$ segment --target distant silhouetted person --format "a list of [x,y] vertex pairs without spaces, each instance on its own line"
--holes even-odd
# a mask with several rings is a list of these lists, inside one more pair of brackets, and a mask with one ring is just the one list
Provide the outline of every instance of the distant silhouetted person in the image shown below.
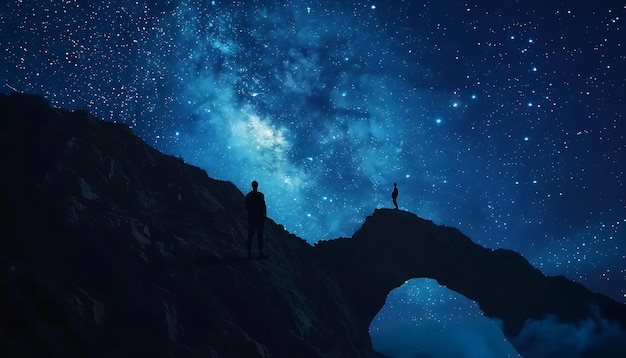
[[252,181],[252,191],[246,195],[246,208],[248,212],[248,226],[247,249],[248,258],[251,258],[252,240],[254,233],[257,232],[259,256],[261,258],[265,257],[263,249],[263,238],[264,224],[266,216],[266,206],[264,196],[264,194],[258,191],[258,181]]
[[395,207],[395,209],[398,209],[397,199],[398,195],[398,192],[397,183],[394,183],[394,189],[391,196],[393,201],[393,203]]

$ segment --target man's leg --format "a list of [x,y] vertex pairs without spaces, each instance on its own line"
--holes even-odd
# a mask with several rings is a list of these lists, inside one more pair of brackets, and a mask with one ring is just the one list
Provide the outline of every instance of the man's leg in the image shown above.
[[264,235],[264,218],[262,218],[257,224],[257,228],[256,226],[257,231],[258,243],[259,253],[260,257],[264,257],[263,237]]

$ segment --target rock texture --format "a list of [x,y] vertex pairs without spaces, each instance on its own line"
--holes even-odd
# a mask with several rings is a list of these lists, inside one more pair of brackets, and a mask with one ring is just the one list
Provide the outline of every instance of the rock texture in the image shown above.
[[[562,277],[546,277],[513,251],[483,249],[455,229],[437,226],[412,214],[395,210],[377,210],[351,239],[336,239],[311,246],[269,219],[265,226],[268,260],[245,258],[246,217],[243,195],[232,183],[210,179],[203,170],[156,151],[138,138],[124,125],[102,122],[86,112],[53,109],[40,97],[14,94],[0,97],[0,212],[0,344],[4,357],[374,357],[368,330],[371,321],[383,305],[388,292],[413,277],[430,277],[478,302],[485,315],[503,320],[505,334],[514,339],[528,320],[552,316],[564,322],[575,322],[599,315],[622,328],[626,327],[626,307]],[[615,352],[624,347],[597,347],[595,352]]]
[[336,280],[322,273],[312,257],[314,248],[268,219],[266,230],[268,260],[245,259],[246,216],[243,194],[231,183],[210,179],[204,171],[156,151],[131,133],[126,126],[100,121],[83,111],[70,112],[51,108],[39,97],[16,95],[0,98],[0,111],[3,117],[0,127],[0,202],[2,213],[0,292],[0,347],[8,347],[8,357],[295,357],[378,357],[372,349],[367,329],[357,327]]
[[503,249],[491,250],[477,245],[456,229],[444,226],[438,226],[411,213],[390,209],[378,209],[350,239],[338,239],[316,243],[315,255],[339,282],[360,326],[369,325],[384,304],[388,293],[410,279],[424,277],[436,279],[440,284],[477,302],[485,316],[502,320],[504,334],[508,337],[520,354],[526,357],[562,357],[561,352],[537,354],[532,348],[533,342],[516,340],[527,322],[549,319],[564,326],[576,327],[587,321],[597,322],[592,326],[599,331],[605,324],[596,321],[605,320],[615,325],[610,337],[602,338],[602,345],[581,350],[585,357],[626,357],[626,344],[623,340],[626,327],[626,306],[600,294],[594,293],[562,276],[550,277],[543,274],[518,253]]

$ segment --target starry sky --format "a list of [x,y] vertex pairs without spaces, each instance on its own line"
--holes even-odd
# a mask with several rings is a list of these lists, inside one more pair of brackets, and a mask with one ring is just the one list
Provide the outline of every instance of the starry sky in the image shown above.
[[[104,120],[126,123],[151,146],[205,169],[211,177],[232,181],[245,193],[254,178],[266,196],[269,216],[309,242],[351,235],[377,207],[393,207],[390,196],[394,182],[398,182],[400,207],[441,225],[455,226],[482,246],[517,250],[547,275],[562,275],[626,304],[626,267],[625,134],[626,52],[623,46],[626,5],[619,1],[509,1],[395,0],[375,2],[318,0],[268,1],[169,0],[76,1],[9,0],[0,5],[1,93],[16,91],[45,95],[54,106],[88,110]],[[484,327],[477,305],[427,279],[410,281],[390,294],[388,303],[371,325],[374,346],[392,356],[407,357],[419,350],[415,337],[437,332],[467,331],[467,326]],[[485,343],[474,351],[481,357],[515,355],[490,329],[475,328],[484,340],[459,332],[459,338]],[[451,342],[430,342],[436,350],[451,349]]]

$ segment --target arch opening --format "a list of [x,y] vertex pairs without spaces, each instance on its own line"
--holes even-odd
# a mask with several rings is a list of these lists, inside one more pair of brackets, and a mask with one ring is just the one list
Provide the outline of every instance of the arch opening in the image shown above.
[[498,322],[484,316],[477,303],[452,290],[440,285],[435,279],[419,278],[406,281],[403,285],[389,292],[385,304],[371,322],[369,329],[374,349],[389,358],[429,357],[499,357],[521,357],[504,335]]

